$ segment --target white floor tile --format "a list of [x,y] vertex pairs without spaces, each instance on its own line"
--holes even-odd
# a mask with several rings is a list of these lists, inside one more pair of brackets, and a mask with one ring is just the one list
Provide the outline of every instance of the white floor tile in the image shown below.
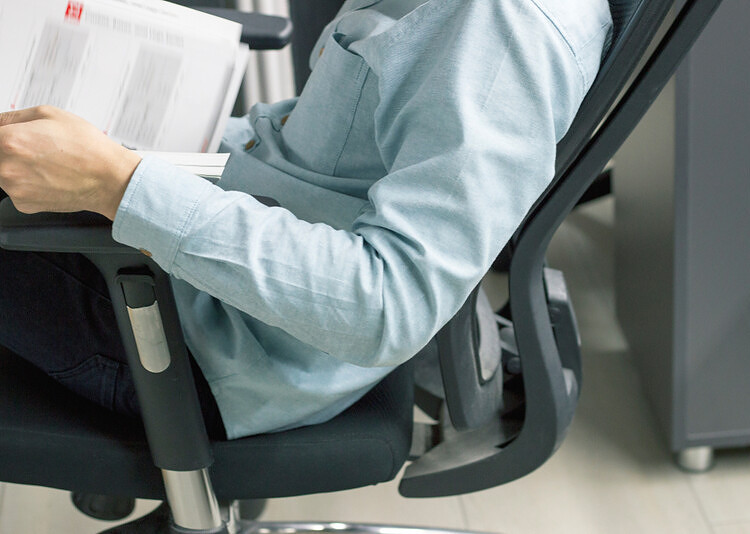
[[[38,487],[9,484],[3,484],[5,490],[0,501],[0,534],[94,534],[128,520],[116,522],[98,521],[82,514],[72,504],[69,492]],[[138,501],[132,517],[143,515],[155,507],[157,503],[153,501]]]
[[[644,415],[644,401],[639,398],[634,373],[621,359],[613,355],[601,355],[585,366],[586,380],[580,408],[567,439],[556,455],[538,471],[516,482],[462,498],[466,505],[470,529],[534,534],[669,533],[711,533],[711,528],[702,513],[690,486],[689,476],[676,469],[656,437],[651,419]],[[590,361],[594,355],[588,353],[585,358]],[[605,382],[607,373],[612,377]]]
[[581,402],[569,435],[558,453],[542,468],[526,478],[502,487],[463,497],[470,527],[475,529],[535,534],[666,533],[710,533],[711,529],[690,486],[689,476],[676,469],[659,438],[636,373],[627,356],[627,346],[615,319],[612,285],[612,202],[608,198],[580,209],[569,218],[553,239],[547,257],[549,265],[564,270],[580,326],[584,356],[584,378]]
[[714,534],[750,534],[750,523],[743,523],[741,524],[733,524],[721,525],[714,528]]
[[717,524],[725,523],[744,522],[750,523],[750,449],[736,449],[734,450],[720,450],[716,452],[716,463],[712,470],[705,473],[690,475],[690,480],[696,494],[710,521]]

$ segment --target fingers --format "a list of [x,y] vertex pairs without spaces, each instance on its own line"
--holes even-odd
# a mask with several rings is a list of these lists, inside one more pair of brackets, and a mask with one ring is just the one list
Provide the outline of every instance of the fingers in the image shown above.
[[57,108],[50,106],[43,105],[34,107],[0,113],[0,127],[12,124],[16,124],[41,119],[50,118],[60,111]]
[[[29,124],[41,119],[52,119],[61,117],[64,113],[62,110],[51,106],[38,106],[34,107],[0,113],[0,160],[17,153],[25,144],[28,145],[28,137],[33,130],[34,124]],[[29,126],[32,127],[30,131]]]

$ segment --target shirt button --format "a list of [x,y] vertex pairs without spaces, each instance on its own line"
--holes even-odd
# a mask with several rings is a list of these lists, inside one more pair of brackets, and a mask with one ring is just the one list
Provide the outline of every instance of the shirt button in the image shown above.
[[255,146],[256,142],[254,139],[251,139],[251,140],[247,142],[244,148],[246,149],[244,150],[249,150],[253,148]]
[[282,126],[285,125],[289,118],[289,115],[286,115],[282,117],[280,121]]
[[152,257],[152,253],[149,251],[145,249],[141,248],[140,250],[139,248],[139,252],[146,256],[150,258]]
[[321,47],[321,48],[319,52],[319,57],[322,56],[323,53],[325,49],[325,46]]

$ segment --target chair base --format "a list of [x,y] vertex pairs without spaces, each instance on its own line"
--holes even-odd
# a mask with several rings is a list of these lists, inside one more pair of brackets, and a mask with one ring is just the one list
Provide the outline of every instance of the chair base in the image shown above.
[[416,527],[336,522],[271,522],[239,520],[235,524],[233,531],[231,524],[229,530],[230,534],[480,534],[472,531],[423,527]]
[[100,534],[170,534],[170,529],[171,521],[169,509],[166,504],[162,504],[151,512],[130,522],[111,528],[99,533]]
[[475,531],[394,525],[362,523],[307,521],[264,521],[241,516],[242,510],[242,501],[235,501],[227,508],[223,508],[224,516],[227,521],[227,529],[229,534],[482,534]]
[[132,513],[135,507],[135,499],[128,497],[123,497],[74,492],[71,495],[71,499],[76,508],[82,513],[88,516],[99,520],[114,521],[126,518]]
[[[226,530],[215,531],[222,534],[386,534],[482,534],[473,531],[424,527],[414,527],[358,523],[301,521],[297,522],[273,522],[239,518],[243,510],[241,501],[235,501],[230,507],[221,507],[226,524]],[[207,531],[195,531],[180,529],[171,523],[167,506],[163,504],[149,514],[129,523],[105,531],[99,534],[203,534]]]

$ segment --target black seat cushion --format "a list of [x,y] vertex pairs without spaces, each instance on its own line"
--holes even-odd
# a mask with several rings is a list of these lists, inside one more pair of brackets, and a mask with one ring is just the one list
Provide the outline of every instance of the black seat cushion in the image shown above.
[[[72,394],[32,366],[6,350],[0,347],[0,481],[44,486],[71,490],[157,499],[164,498],[160,472],[153,466],[142,426],[139,421],[116,415]],[[407,459],[411,441],[413,393],[411,369],[406,365],[394,372],[351,408],[327,423],[279,433],[213,443],[215,463],[209,470],[219,499],[279,497],[340,490],[374,484],[392,479]]]

